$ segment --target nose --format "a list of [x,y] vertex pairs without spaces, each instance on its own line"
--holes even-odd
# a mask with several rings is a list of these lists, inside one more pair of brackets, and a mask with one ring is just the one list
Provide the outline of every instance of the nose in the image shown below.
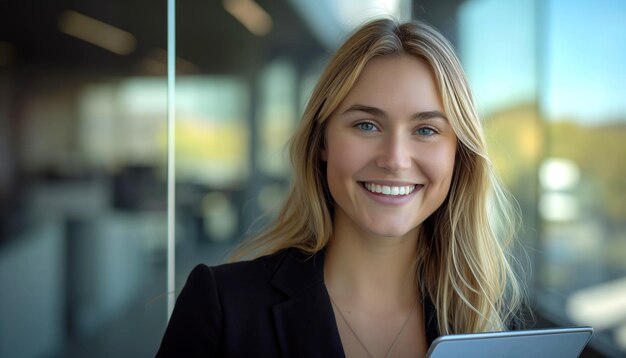
[[381,146],[379,154],[377,158],[377,165],[381,168],[393,173],[399,172],[410,168],[412,163],[410,146],[408,142],[411,138],[404,138],[399,135],[393,135],[386,138],[381,142]]

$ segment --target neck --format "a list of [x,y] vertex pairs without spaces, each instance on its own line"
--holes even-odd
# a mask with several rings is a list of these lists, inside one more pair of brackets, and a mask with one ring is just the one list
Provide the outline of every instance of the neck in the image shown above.
[[349,218],[339,215],[334,218],[333,235],[326,249],[326,256],[324,270],[326,285],[330,293],[339,301],[348,301],[355,305],[371,307],[411,307],[417,298],[416,279],[416,271],[417,229],[402,237],[383,237],[364,232],[351,222]]

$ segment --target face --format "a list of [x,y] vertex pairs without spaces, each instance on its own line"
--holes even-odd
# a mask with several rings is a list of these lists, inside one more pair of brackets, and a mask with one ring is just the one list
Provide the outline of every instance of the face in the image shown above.
[[445,116],[433,74],[426,62],[413,56],[404,55],[399,57],[381,57],[371,60],[348,95],[329,119],[325,135],[325,144],[320,156],[327,162],[327,180],[330,192],[335,202],[334,225],[348,225],[362,234],[387,237],[401,237],[415,234],[421,223],[442,204],[448,193],[453,173],[457,139],[450,124]]

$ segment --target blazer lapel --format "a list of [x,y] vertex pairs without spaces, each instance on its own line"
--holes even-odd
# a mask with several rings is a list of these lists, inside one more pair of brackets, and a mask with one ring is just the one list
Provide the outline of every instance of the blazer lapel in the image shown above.
[[276,330],[282,354],[286,357],[345,357],[329,297],[323,279],[324,253],[320,252],[312,256],[308,256],[295,249],[289,249],[277,269],[271,283],[278,290],[289,298],[273,307]]

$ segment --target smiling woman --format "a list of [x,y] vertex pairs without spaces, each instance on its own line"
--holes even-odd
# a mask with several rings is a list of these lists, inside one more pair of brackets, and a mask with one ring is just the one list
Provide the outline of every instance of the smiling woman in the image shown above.
[[257,259],[213,267],[199,265],[193,270],[177,302],[158,355],[173,356],[185,353],[212,356],[370,356],[423,356],[434,339],[441,334],[505,330],[521,303],[521,289],[507,258],[507,245],[513,237],[515,217],[487,159],[482,127],[461,67],[451,46],[434,28],[418,22],[400,24],[383,18],[364,25],[353,34],[332,58],[313,93],[291,145],[294,178],[290,193],[275,223],[264,233],[244,244],[237,254]]

